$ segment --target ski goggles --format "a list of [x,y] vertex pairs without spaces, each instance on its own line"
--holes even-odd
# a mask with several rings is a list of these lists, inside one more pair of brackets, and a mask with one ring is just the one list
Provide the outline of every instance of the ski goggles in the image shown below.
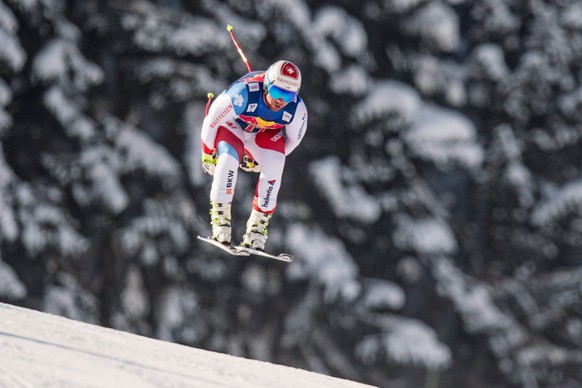
[[294,100],[298,93],[289,91],[286,90],[269,83],[270,82],[266,81],[267,91],[267,92],[272,98],[276,100],[279,99],[283,99],[284,103],[289,103]]

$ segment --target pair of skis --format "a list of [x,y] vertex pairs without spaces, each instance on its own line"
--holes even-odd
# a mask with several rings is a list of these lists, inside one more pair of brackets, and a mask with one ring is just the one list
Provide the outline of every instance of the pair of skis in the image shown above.
[[259,250],[243,246],[239,246],[229,245],[223,244],[209,237],[196,236],[198,239],[205,242],[215,246],[232,255],[237,256],[246,256],[255,255],[286,262],[293,262],[293,257],[291,254],[283,253],[275,255]]

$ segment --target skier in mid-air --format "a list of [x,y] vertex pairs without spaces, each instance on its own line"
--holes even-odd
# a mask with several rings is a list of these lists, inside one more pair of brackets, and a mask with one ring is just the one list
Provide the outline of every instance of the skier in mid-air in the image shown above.
[[212,238],[228,246],[231,242],[231,207],[236,185],[239,165],[245,171],[260,172],[252,205],[252,211],[246,225],[246,231],[241,245],[264,251],[267,238],[267,226],[276,208],[286,158],[299,144],[306,134],[308,113],[305,104],[298,95],[301,84],[301,74],[297,66],[290,61],[280,60],[271,65],[267,70],[250,72],[235,82],[216,98],[210,107],[202,126],[201,136],[202,148],[202,167],[205,172],[214,176],[210,193]]

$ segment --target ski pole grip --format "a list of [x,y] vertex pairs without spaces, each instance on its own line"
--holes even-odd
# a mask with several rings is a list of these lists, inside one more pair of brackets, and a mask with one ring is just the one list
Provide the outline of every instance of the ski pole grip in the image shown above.
[[212,98],[213,100],[214,94],[211,92],[210,91],[207,95],[208,100],[207,101],[205,109],[205,116],[208,115],[208,111],[211,104]]

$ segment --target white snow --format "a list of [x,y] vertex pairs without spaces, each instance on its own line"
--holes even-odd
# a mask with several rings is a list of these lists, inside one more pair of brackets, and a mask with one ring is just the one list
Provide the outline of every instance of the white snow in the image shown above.
[[382,3],[382,7],[386,10],[390,12],[397,13],[404,13],[409,11],[415,7],[417,7],[425,0],[384,0]]
[[361,66],[351,65],[345,69],[332,74],[329,84],[330,89],[337,94],[351,94],[355,96],[361,96],[367,91],[371,84],[370,77]]
[[446,4],[439,2],[430,2],[422,9],[418,11],[404,27],[410,34],[431,43],[438,49],[446,52],[454,50],[458,45],[460,41],[460,24],[458,16],[452,8]]
[[582,88],[578,88],[571,92],[566,94],[562,96],[558,99],[558,105],[561,111],[566,115],[571,116],[575,116],[578,111],[582,105]]
[[533,193],[534,191],[534,180],[532,174],[522,160],[521,156],[523,145],[515,135],[510,126],[506,125],[501,125],[493,129],[505,158],[507,166],[503,174],[504,180],[514,188],[519,197],[520,203],[525,207],[531,207],[535,201]]
[[396,245],[402,249],[413,248],[420,253],[454,253],[457,249],[456,238],[446,222],[435,218],[416,219],[403,215],[397,219],[397,226],[393,233],[393,239]]
[[502,312],[496,305],[492,299],[490,291],[485,284],[467,276],[447,258],[436,258],[433,263],[434,269],[433,273],[438,283],[437,289],[439,294],[448,296],[453,302],[456,308],[462,315],[466,329],[472,333],[481,333],[491,330],[497,330],[501,328],[506,328],[514,323],[510,317]]
[[312,46],[318,47],[316,51],[313,58],[313,63],[329,72],[334,72],[339,70],[341,66],[341,57],[339,53],[332,44],[322,39],[318,42],[315,37],[311,39],[317,42]]
[[353,259],[341,241],[327,236],[319,227],[308,228],[300,224],[294,224],[289,229],[286,235],[286,243],[297,256],[303,257],[305,261],[298,261],[288,268],[288,276],[292,279],[303,279],[314,277],[325,288],[325,301],[332,302],[337,300],[352,301],[361,293],[361,286],[356,279],[358,269]]
[[449,366],[452,361],[451,350],[438,340],[436,332],[432,328],[420,321],[393,316],[375,321],[385,328],[384,333],[367,335],[356,347],[356,356],[367,363],[377,362],[384,358],[391,364],[413,365],[425,367],[431,369],[441,369]]
[[423,141],[446,141],[450,140],[467,141],[474,139],[476,131],[472,123],[464,116],[453,111],[426,104],[415,120],[411,131],[406,137],[412,140]]
[[323,387],[343,388],[370,387],[365,385],[298,369],[211,352],[104,328],[48,314],[0,303],[0,387],[103,387],[114,388],[141,387],[194,387],[198,388],[229,387],[237,388],[284,387],[318,388]]
[[422,95],[428,96],[435,95],[444,95],[445,101],[454,106],[458,107],[466,105],[467,96],[465,83],[466,71],[463,67],[449,60],[439,60],[437,56],[426,54],[415,55],[411,63],[411,71],[413,72],[414,84]]
[[424,159],[431,161],[441,168],[445,168],[452,164],[459,164],[467,168],[478,168],[484,159],[484,150],[477,140],[477,132],[473,123],[465,116],[457,112],[429,104],[425,104],[422,110],[418,111],[410,129],[405,133],[404,138],[415,154]]
[[499,44],[487,43],[478,45],[474,50],[472,56],[477,65],[481,67],[480,71],[487,75],[487,77],[493,80],[500,80],[507,76],[510,72],[505,62],[504,53],[503,49]]
[[22,184],[16,187],[15,200],[19,209],[16,214],[19,230],[24,247],[30,256],[34,256],[46,249],[55,248],[59,255],[76,254],[86,249],[88,243],[86,239],[75,231],[67,221],[67,215],[46,199],[34,188],[27,184]]
[[532,214],[532,222],[536,225],[540,226],[555,222],[556,219],[570,213],[574,210],[582,208],[582,180],[577,180],[569,183],[557,190],[552,190],[545,200],[536,206]]
[[313,33],[323,36],[327,36],[333,39],[335,44],[340,47],[341,51],[346,55],[356,58],[364,53],[367,47],[367,36],[365,28],[359,20],[352,17],[342,8],[334,6],[325,6],[317,11],[313,23]]
[[4,262],[0,255],[0,297],[7,298],[21,299],[27,295],[27,291],[26,288],[19,278],[15,271],[9,265]]
[[[220,50],[230,44],[229,36],[217,28],[216,24],[204,18],[181,15],[182,20],[177,19],[175,25],[161,24],[157,18],[133,14],[125,14],[121,20],[121,28],[133,32],[133,41],[143,49],[155,52],[159,52],[169,49],[175,50],[178,55],[201,55],[210,51]],[[150,7],[147,3],[143,3],[139,6]],[[150,12],[160,12],[152,7]]]
[[365,306],[373,309],[378,308],[387,308],[398,309],[403,307],[406,299],[405,294],[403,289],[395,283],[389,281],[377,279],[366,279],[365,283],[365,291],[363,299],[361,303]]
[[[179,329],[191,321],[190,317],[199,314],[198,296],[191,290],[186,290],[182,287],[178,287],[172,286],[163,291],[162,301],[156,309],[156,313],[160,323],[157,329],[156,338],[168,341],[175,341],[176,335]],[[189,336],[185,339],[192,343],[198,340],[204,333],[191,327],[186,333],[181,332],[180,337]]]
[[386,348],[388,349],[390,355],[397,361],[407,365],[409,364],[430,365],[434,367],[442,367],[450,364],[451,360],[451,352],[447,347],[438,341],[437,336],[433,329],[419,321],[405,321],[405,323],[401,323],[394,332],[384,338]]
[[409,123],[418,111],[421,105],[421,101],[419,96],[415,89],[403,83],[396,81],[386,81],[378,80],[371,89],[369,94],[353,108],[354,116],[354,121],[359,124],[364,124],[378,118],[385,118],[392,115],[396,115],[396,120],[400,121],[404,124]]
[[75,182],[72,189],[73,196],[78,203],[84,206],[88,206],[95,203],[103,203],[112,213],[116,214],[124,210],[129,204],[129,198],[113,167],[115,164],[115,157],[108,148],[98,145],[99,146],[89,147],[82,151],[80,161],[88,180],[90,180],[91,184],[87,184]]
[[107,119],[108,125],[119,125],[119,132],[113,140],[118,151],[122,155],[123,171],[129,171],[142,170],[146,171],[149,175],[158,176],[166,181],[174,180],[178,180],[180,175],[180,165],[166,149],[148,137],[146,133],[140,131],[124,123],[119,122],[114,123]]
[[61,87],[56,84],[48,89],[44,94],[43,101],[46,107],[54,114],[56,118],[63,126],[70,136],[73,136],[86,141],[93,137],[95,133],[95,128],[91,121],[82,114],[81,108],[77,102],[68,97]]
[[16,33],[19,27],[17,20],[11,9],[6,6],[3,2],[0,2],[0,63],[5,63],[13,70],[17,71],[21,69],[26,60],[26,54],[19,42]]
[[339,159],[335,157],[331,156],[321,160],[310,163],[309,171],[311,175],[321,188],[321,194],[327,198],[336,216],[343,218],[353,219],[365,223],[372,223],[378,220],[382,213],[380,205],[377,200],[366,192],[364,188],[356,184],[343,184],[341,177],[342,166]]
[[261,13],[261,19],[272,17],[291,22],[294,26],[305,28],[303,27],[310,24],[311,10],[304,1],[271,0],[267,0],[262,2],[261,8],[259,6],[257,12]]
[[568,6],[563,9],[561,15],[561,19],[564,26],[570,28],[578,30],[582,30],[582,3],[576,2]]
[[24,50],[16,38],[8,33],[2,29],[0,29],[0,63],[5,63],[9,65],[11,69],[17,71],[21,69],[25,62],[26,58],[26,54]]
[[96,65],[86,60],[79,50],[75,43],[64,39],[54,39],[45,45],[45,46],[34,59],[33,64],[33,74],[35,78],[45,82],[59,82],[61,86],[70,85],[82,91],[93,85],[100,83],[104,77],[103,71]]
[[[123,307],[123,311],[131,318],[137,318],[146,316],[150,307],[148,298],[143,289],[143,279],[140,271],[134,264],[129,268],[125,286],[120,296],[120,302]],[[165,339],[164,337],[160,337],[158,338]],[[164,302],[164,308],[166,305]]]
[[[167,42],[164,43],[174,47],[177,52],[184,55],[191,54],[196,54],[201,52],[205,52],[214,48],[214,42],[219,39],[215,33],[215,28],[212,24],[208,23],[203,19],[197,19],[197,23],[192,26],[187,26],[177,29],[167,36]],[[226,40],[226,36],[222,39]]]
[[0,2],[0,29],[3,29],[9,33],[13,33],[17,31],[19,26],[17,21],[11,9],[6,6],[3,2]]
[[68,317],[72,319],[91,323],[95,323],[96,312],[98,304],[96,297],[82,287],[74,277],[69,274],[60,273],[55,276],[56,279],[54,283],[46,287],[42,302],[42,311],[53,314]]

